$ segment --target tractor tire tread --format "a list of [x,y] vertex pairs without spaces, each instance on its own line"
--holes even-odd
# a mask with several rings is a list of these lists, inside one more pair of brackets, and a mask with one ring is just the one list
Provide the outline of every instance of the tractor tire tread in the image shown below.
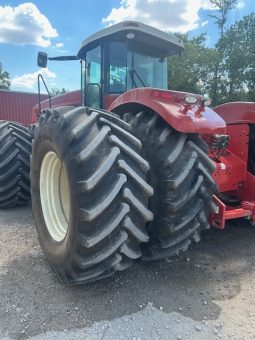
[[123,119],[131,125],[133,129],[133,134],[143,142],[142,156],[149,162],[150,168],[149,175],[150,179],[150,183],[154,190],[154,194],[151,199],[150,204],[150,208],[154,214],[154,220],[148,224],[148,232],[150,237],[150,241],[142,246],[143,256],[143,260],[156,260],[176,255],[186,250],[193,241],[197,242],[200,238],[200,234],[203,229],[208,229],[209,225],[207,218],[211,212],[215,212],[215,206],[212,200],[212,196],[217,190],[217,186],[211,175],[215,167],[213,163],[207,154],[208,148],[199,135],[181,133],[168,126],[164,120],[154,112],[149,110],[145,110],[138,113],[127,113],[123,115]]
[[29,163],[31,151],[31,139],[27,128],[19,123],[0,120],[0,168],[1,172],[0,179],[0,208],[10,208],[16,206],[26,205],[30,200],[30,163]]
[[[149,164],[140,154],[141,143],[137,137],[132,136],[132,130],[130,124],[124,122],[117,116],[101,110],[78,107],[67,110],[55,109],[45,113],[39,122],[33,143],[33,148],[31,162],[32,193],[36,191],[35,179],[33,167],[37,158],[37,148],[46,134],[51,132],[52,139],[56,140],[63,156],[64,161],[72,176],[69,182],[76,203],[75,216],[78,233],[77,240],[75,240],[69,261],[60,265],[50,261],[52,266],[62,281],[71,284],[82,284],[98,280],[112,275],[117,271],[123,270],[131,265],[133,261],[142,255],[140,248],[142,242],[148,242],[149,238],[146,228],[146,223],[154,217],[148,207],[148,197],[154,191],[146,181]],[[40,226],[40,220],[35,216],[38,216],[38,205],[33,200],[32,204],[40,243],[44,251],[44,242]],[[45,256],[50,260],[49,254],[45,251]],[[62,142],[61,136],[67,136]]]

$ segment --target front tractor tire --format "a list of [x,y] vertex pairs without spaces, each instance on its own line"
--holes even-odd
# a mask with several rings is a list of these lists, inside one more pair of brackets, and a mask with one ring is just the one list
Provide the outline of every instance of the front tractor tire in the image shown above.
[[181,133],[170,127],[157,113],[146,110],[136,114],[132,113],[128,113],[124,114],[123,119],[131,124],[134,135],[138,137],[143,143],[143,154],[150,164],[150,172],[149,170],[150,183],[154,189],[154,194],[150,201],[150,207],[154,215],[154,219],[148,226],[148,230],[150,238],[149,243],[143,245],[143,260],[156,260],[176,255],[187,250],[192,241],[198,242],[200,239],[200,234],[203,229],[209,229],[208,217],[210,213],[215,212],[216,207],[212,200],[212,196],[217,190],[216,184],[211,176],[211,174],[215,168],[213,163],[207,155],[208,150],[206,144],[202,141],[198,135]]
[[0,121],[0,208],[8,208],[25,205],[30,201],[30,165],[31,143],[31,139],[26,127],[18,123],[6,121]]
[[71,108],[63,107],[56,110],[47,111],[43,113],[35,130],[32,150],[31,165],[31,180],[32,206],[39,240],[45,256],[62,281],[71,284],[81,284],[101,279],[109,276],[130,266],[133,260],[138,259],[142,255],[140,247],[142,243],[148,242],[149,238],[145,227],[148,221],[152,220],[153,214],[148,208],[148,199],[153,193],[152,187],[145,181],[149,168],[148,162],[139,155],[142,145],[140,141],[130,133],[131,126],[112,114],[83,107]]

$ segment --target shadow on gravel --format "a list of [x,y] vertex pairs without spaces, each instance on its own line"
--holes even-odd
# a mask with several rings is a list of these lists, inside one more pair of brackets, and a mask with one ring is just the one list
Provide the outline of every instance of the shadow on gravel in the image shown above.
[[201,242],[195,245],[184,255],[172,259],[168,262],[163,261],[150,263],[137,263],[128,270],[118,274],[111,278],[99,282],[77,287],[67,287],[59,283],[44,259],[37,242],[35,231],[31,227],[19,229],[1,229],[0,247],[4,246],[1,251],[4,257],[9,259],[0,270],[0,323],[3,334],[8,333],[18,338],[41,333],[45,331],[79,328],[87,326],[94,321],[109,320],[138,311],[150,302],[156,307],[166,312],[177,311],[196,320],[218,318],[221,309],[212,300],[229,299],[239,294],[242,277],[248,273],[255,258],[255,228],[250,227],[242,221],[238,224],[229,226],[223,231],[213,229],[205,233]]

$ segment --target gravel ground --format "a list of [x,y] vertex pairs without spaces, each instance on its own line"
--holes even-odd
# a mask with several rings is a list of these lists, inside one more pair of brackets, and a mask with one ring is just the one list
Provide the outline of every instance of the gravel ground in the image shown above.
[[255,228],[250,227],[246,221],[239,221],[231,224],[223,231],[213,229],[205,233],[201,242],[195,245],[184,255],[170,260],[151,263],[138,262],[128,270],[103,281],[78,287],[67,287],[58,282],[44,258],[37,240],[30,208],[20,208],[0,212],[0,339],[25,339],[30,338],[34,340],[49,339],[161,339],[255,339]]

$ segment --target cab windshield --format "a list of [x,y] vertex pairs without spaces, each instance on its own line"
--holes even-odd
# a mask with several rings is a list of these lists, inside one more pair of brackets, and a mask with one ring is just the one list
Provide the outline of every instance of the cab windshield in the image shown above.
[[163,89],[167,89],[167,62],[166,58],[151,57],[131,50],[127,50],[126,44],[116,42],[112,42],[110,45],[110,52],[109,75],[108,77],[109,81],[108,88],[110,93],[122,93],[133,88],[146,87],[150,87]]
[[128,51],[127,66],[127,90],[134,88],[141,87],[150,87],[163,89],[167,89],[167,69],[166,58],[157,58],[144,55],[136,53],[137,52]]

